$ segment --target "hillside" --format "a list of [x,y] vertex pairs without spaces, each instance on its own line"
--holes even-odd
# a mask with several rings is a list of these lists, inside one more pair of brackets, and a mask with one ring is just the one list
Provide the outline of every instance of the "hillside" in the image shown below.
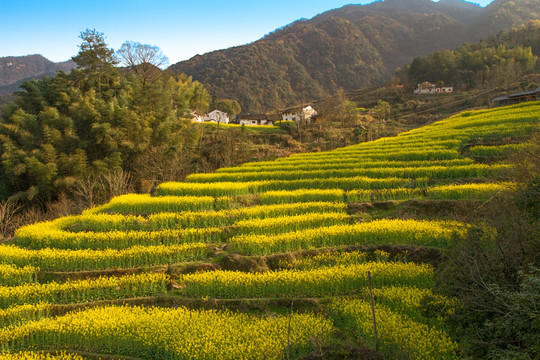
[[68,61],[59,63],[55,63],[40,55],[27,55],[29,56],[7,57],[0,58],[0,87],[13,84],[22,80],[24,80],[41,77],[45,74],[53,74],[57,71],[63,71],[68,72],[76,66],[72,61]]
[[[504,210],[519,181],[507,159],[529,147],[523,143],[538,133],[540,102],[502,108],[467,112],[396,136],[325,152],[299,154],[269,162],[249,163],[211,173],[190,175],[185,182],[160,183],[154,194],[127,194],[73,216],[21,227],[10,242],[0,245],[0,309],[3,313],[0,345],[4,351],[38,350],[67,351],[61,359],[134,357],[138,359],[221,358],[279,359],[338,358],[394,359],[404,356],[410,359],[455,359],[468,357],[467,342],[449,331],[447,320],[463,313],[458,300],[433,289],[440,273],[458,244],[478,243],[473,260],[458,255],[465,275],[468,263],[483,271],[511,262],[515,243],[501,243],[500,233],[480,224],[489,205],[496,203]],[[475,332],[486,318],[495,326],[493,313],[517,316],[504,333],[505,337],[526,334],[518,349],[487,348],[504,358],[519,351],[534,358],[532,343],[538,338],[526,316],[538,316],[538,310],[520,311],[538,296],[533,282],[523,284],[524,291],[531,287],[532,300],[516,290],[476,316]],[[371,350],[374,341],[369,287],[372,281],[380,351]],[[519,236],[520,255],[529,255],[523,261],[534,259],[538,249],[529,249],[526,236]],[[492,247],[504,260],[480,262]],[[475,283],[459,282],[470,287],[464,294],[476,294]],[[5,359],[23,359],[22,355],[6,355]],[[507,289],[501,286],[497,293],[505,296]],[[25,358],[46,359],[43,354]],[[457,280],[461,271],[452,270]],[[490,280],[492,273],[480,274]],[[475,237],[483,229],[482,240]]]
[[29,56],[9,57],[4,57],[0,58],[0,106],[6,104],[14,99],[12,95],[15,91],[18,91],[21,84],[26,81],[42,78],[46,76],[51,77],[55,75],[57,71],[61,71],[68,72],[76,67],[72,61],[68,61],[59,63],[55,63],[47,59],[40,55],[27,55]]
[[529,20],[538,18],[540,4],[534,1],[515,2],[507,0],[499,0],[484,8],[463,1],[449,0],[435,3],[428,0],[387,0],[367,5],[350,5],[323,13],[309,20],[301,20],[274,32],[261,39],[250,44],[196,56],[189,60],[172,65],[169,70],[189,74],[209,88],[214,95],[224,98],[233,98],[239,101],[245,109],[252,111],[272,111],[279,108],[333,95],[340,89],[347,91],[380,84],[388,80],[396,68],[404,66],[417,56],[424,56],[436,50],[453,48],[466,42],[473,42],[504,29],[523,24]]

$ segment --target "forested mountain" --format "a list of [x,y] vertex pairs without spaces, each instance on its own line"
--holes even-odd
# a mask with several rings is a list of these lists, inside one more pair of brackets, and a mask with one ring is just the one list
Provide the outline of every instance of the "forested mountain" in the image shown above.
[[45,77],[46,76],[51,77],[55,75],[57,71],[63,71],[68,72],[76,66],[74,62],[70,60],[65,62],[55,63],[47,59],[41,55],[30,55],[26,56],[13,56],[0,58],[0,106],[12,100],[13,100],[13,92],[20,90],[20,86],[26,81]]
[[401,71],[396,72],[397,82],[407,85],[411,89],[421,82],[426,81],[451,85],[460,90],[465,90],[483,88],[493,88],[519,81],[525,75],[540,71],[540,21],[535,20],[520,28],[507,31],[502,31],[495,36],[491,36],[481,41],[472,44],[468,43],[452,50],[444,50],[433,52],[428,56],[415,58],[412,63]]
[[466,42],[473,42],[498,32],[540,17],[540,4],[534,0],[515,1],[497,0],[485,8],[460,0],[442,0],[436,3],[429,0],[387,0],[365,5],[350,5],[323,13],[309,20],[300,20],[274,32],[251,44],[213,52],[172,65],[170,69],[177,73],[184,72],[202,83],[216,96],[236,99],[248,111],[269,111],[281,107],[332,95],[341,89],[348,91],[382,83],[390,78],[397,67],[402,67],[416,57],[423,56],[437,50],[454,48]]
[[54,74],[55,72],[60,70],[68,72],[76,66],[74,62],[70,61],[55,63],[40,55],[27,55],[29,56],[9,57],[4,57],[0,58],[0,86],[6,86],[26,79],[39,77],[45,74]]

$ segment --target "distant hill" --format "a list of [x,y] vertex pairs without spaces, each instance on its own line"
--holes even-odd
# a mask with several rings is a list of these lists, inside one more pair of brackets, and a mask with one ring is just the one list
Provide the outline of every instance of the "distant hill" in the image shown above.
[[387,0],[365,5],[350,5],[323,13],[309,20],[300,20],[274,32],[253,43],[196,56],[189,60],[172,65],[169,69],[175,73],[184,72],[204,84],[215,95],[222,98],[233,98],[239,101],[247,111],[269,111],[286,106],[325,97],[334,94],[340,89],[348,91],[383,83],[391,77],[397,67],[401,67],[411,62],[413,58],[426,55],[437,50],[454,48],[466,42],[473,42],[498,32],[540,17],[540,3],[536,0],[496,0],[486,8],[460,0],[442,0],[436,3],[429,0]]
[[57,63],[52,62],[41,55],[27,55],[29,56],[7,57],[0,57],[0,86],[10,85],[24,79],[39,77],[46,73],[50,73],[54,74],[57,71],[65,71],[67,72],[76,67],[76,64],[72,61],[68,61]]
[[9,99],[9,96],[15,91],[17,91],[22,82],[46,76],[52,76],[58,71],[63,71],[67,72],[76,67],[75,63],[70,61],[55,63],[40,55],[27,55],[29,56],[7,57],[0,57],[0,99]]

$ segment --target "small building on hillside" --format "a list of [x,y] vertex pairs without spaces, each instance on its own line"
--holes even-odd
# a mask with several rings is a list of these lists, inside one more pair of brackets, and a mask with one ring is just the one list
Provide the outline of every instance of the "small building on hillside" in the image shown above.
[[308,106],[303,108],[299,111],[294,111],[283,113],[282,114],[282,120],[285,121],[297,121],[295,122],[306,120],[313,120],[317,118],[318,114],[316,110],[312,107]]
[[419,95],[426,94],[439,94],[452,93],[453,91],[453,87],[451,86],[446,86],[438,87],[434,84],[427,81],[420,84],[418,84],[418,86],[414,91],[414,93]]
[[228,124],[229,123],[229,119],[228,114],[219,110],[213,110],[213,111],[209,113],[204,116],[204,121]]
[[525,92],[516,93],[506,96],[497,97],[492,100],[494,104],[498,106],[502,106],[521,103],[521,102],[534,101],[540,101],[540,86],[536,89],[531,91]]
[[191,120],[193,122],[203,123],[204,121],[204,115],[198,113],[193,111],[190,112]]
[[241,125],[273,125],[272,121],[268,119],[268,116],[263,114],[241,114],[237,116],[237,122]]

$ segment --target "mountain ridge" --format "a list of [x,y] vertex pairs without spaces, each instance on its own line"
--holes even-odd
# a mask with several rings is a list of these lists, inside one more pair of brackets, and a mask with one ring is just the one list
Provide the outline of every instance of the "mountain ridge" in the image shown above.
[[436,3],[429,0],[386,0],[364,5],[349,5],[320,14],[308,20],[297,21],[277,30],[250,44],[207,53],[172,65],[169,69],[176,73],[184,72],[204,84],[216,97],[237,99],[248,111],[270,111],[289,105],[317,99],[334,94],[340,90],[348,91],[381,84],[388,80],[396,69],[410,63],[414,57],[429,55],[432,51],[455,48],[466,42],[474,42],[507,28],[525,23],[540,14],[540,5],[531,0],[524,0],[513,11],[509,10],[515,3],[510,0],[496,0],[485,8],[460,0],[446,0]]
[[70,60],[56,63],[51,61],[39,54],[31,54],[33,55],[0,57],[0,86],[4,86],[13,84],[19,82],[20,80],[40,77],[45,74],[55,73],[57,71],[69,71],[75,67],[75,63]]

